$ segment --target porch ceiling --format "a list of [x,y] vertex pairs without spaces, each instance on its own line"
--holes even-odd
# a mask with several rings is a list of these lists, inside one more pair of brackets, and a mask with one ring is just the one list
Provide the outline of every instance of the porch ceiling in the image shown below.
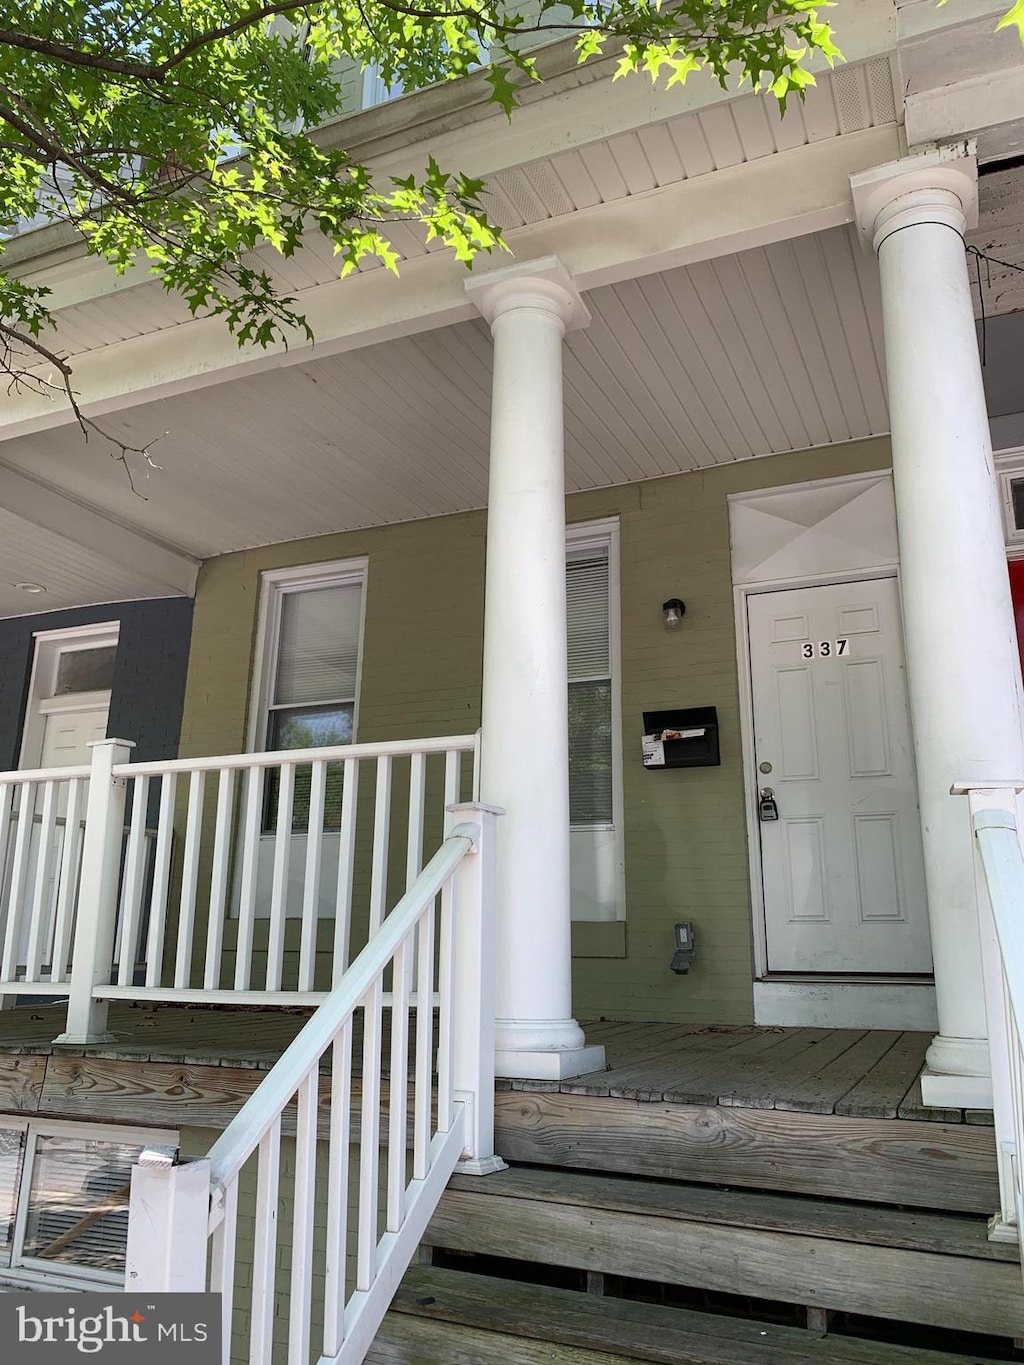
[[[86,445],[76,427],[65,426],[6,441],[0,458],[0,616],[189,590],[196,559],[268,543],[481,508],[486,502],[491,343],[482,321],[472,321],[292,365],[130,408],[102,419],[104,427],[137,445],[167,432],[156,448],[160,470],[136,470],[141,497],[132,492],[123,469],[95,438]],[[642,480],[769,454],[882,434],[888,431],[877,266],[860,248],[853,227],[838,228],[590,290],[591,327],[568,338],[565,373],[567,487],[573,491]],[[1024,258],[1020,179],[1007,170],[982,181],[982,222],[973,239],[1003,259]],[[32,520],[32,489],[9,487],[23,475],[70,500],[71,521]],[[996,273],[986,291],[989,313],[1024,308],[1019,274]],[[29,597],[12,585],[27,580],[44,584],[46,595]],[[1024,402],[1003,394],[1003,405],[1024,411]]]
[[[136,444],[168,432],[155,449],[162,468],[138,479],[146,500],[133,494],[121,466],[70,426],[6,442],[2,461],[156,538],[200,558],[270,542],[479,508],[486,502],[491,344],[483,321],[472,321],[142,405],[103,419],[105,427]],[[568,340],[565,372],[567,481],[570,490],[600,487],[884,432],[888,424],[882,373],[877,272],[846,227],[589,292],[592,325]],[[5,537],[0,542],[0,581],[26,578],[22,549]],[[79,567],[87,592],[109,594],[113,584],[83,561]],[[10,614],[39,606],[0,586],[0,611]],[[65,605],[65,591],[40,567],[48,607]]]

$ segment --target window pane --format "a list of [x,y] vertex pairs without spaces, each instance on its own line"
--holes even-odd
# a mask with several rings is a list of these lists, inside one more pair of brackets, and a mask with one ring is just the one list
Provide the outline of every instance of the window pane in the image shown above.
[[0,1127],[0,1266],[8,1266],[10,1262],[11,1247],[17,1203],[17,1194],[20,1181],[25,1134],[24,1130],[17,1130]]
[[607,552],[596,553],[588,551],[585,558],[569,559],[566,566],[568,668],[569,681],[610,675],[609,628],[609,576]]
[[1024,479],[1015,479],[1011,481],[1011,490],[1014,526],[1017,531],[1024,530]]
[[613,765],[612,740],[611,686],[609,682],[571,683],[568,692],[569,716],[569,774],[570,820],[573,825],[611,824],[613,817],[612,794],[612,773]]
[[69,1136],[41,1135],[37,1138],[32,1167],[23,1254],[28,1257],[62,1261],[124,1275],[130,1172],[142,1150],[141,1146]]
[[[352,740],[353,706],[333,708],[300,708],[272,713],[268,747],[272,750],[302,749],[347,744]],[[338,762],[327,765],[323,829],[338,829],[340,824],[343,765]],[[310,765],[303,765],[295,769],[292,828],[296,831],[305,831],[308,827],[312,769]],[[277,804],[279,780],[276,771],[268,773],[265,829],[276,828]]]
[[108,690],[112,687],[116,648],[112,645],[92,649],[66,650],[59,655],[54,696],[60,696],[89,691]]
[[273,699],[274,704],[299,704],[351,699],[355,697],[358,659],[361,584],[347,585],[284,593],[282,598],[277,670]]

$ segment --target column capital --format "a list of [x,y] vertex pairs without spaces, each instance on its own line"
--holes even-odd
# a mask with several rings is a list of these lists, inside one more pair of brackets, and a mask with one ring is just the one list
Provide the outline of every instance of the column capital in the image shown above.
[[904,227],[927,223],[942,223],[962,234],[978,222],[977,166],[974,141],[952,144],[852,175],[850,182],[859,233],[863,245],[876,251],[891,233]]
[[538,309],[552,313],[561,320],[566,331],[584,328],[589,324],[590,315],[572,276],[557,257],[550,256],[487,272],[469,279],[464,287],[470,300],[490,325],[505,313],[520,309]]

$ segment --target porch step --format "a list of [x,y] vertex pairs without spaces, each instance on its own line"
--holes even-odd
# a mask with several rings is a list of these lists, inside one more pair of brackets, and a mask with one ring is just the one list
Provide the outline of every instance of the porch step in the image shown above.
[[569,1172],[517,1168],[484,1178],[454,1177],[423,1239],[430,1246],[787,1303],[935,1327],[1014,1338],[1024,1337],[1024,1290],[1015,1246],[988,1242],[984,1220],[938,1213],[926,1214],[851,1203]]
[[980,1358],[831,1335],[823,1336],[807,1330],[524,1283],[457,1271],[415,1266],[408,1273],[366,1359],[367,1365],[622,1365],[639,1361],[662,1365],[965,1365]]
[[1000,1205],[993,1128],[959,1123],[921,1122],[790,1111],[780,1109],[640,1099],[585,1093],[591,1077],[549,1091],[541,1083],[515,1083],[522,1088],[500,1090],[496,1096],[495,1145],[506,1161],[805,1194],[826,1197],[989,1215]]

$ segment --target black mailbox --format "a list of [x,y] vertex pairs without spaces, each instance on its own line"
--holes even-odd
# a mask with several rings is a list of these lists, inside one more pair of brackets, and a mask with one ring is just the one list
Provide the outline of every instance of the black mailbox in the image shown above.
[[720,766],[719,732],[716,707],[696,707],[644,712],[643,762],[645,767],[653,769],[710,766]]

